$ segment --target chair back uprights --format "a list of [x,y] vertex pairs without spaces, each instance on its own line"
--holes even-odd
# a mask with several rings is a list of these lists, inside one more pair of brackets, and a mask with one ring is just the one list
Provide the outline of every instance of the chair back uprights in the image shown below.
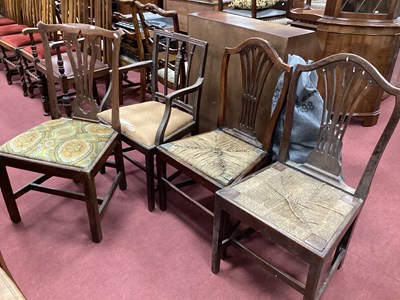
[[[355,195],[363,199],[367,196],[370,184],[378,163],[398,121],[400,112],[399,102],[400,98],[399,91],[389,84],[369,62],[354,54],[342,53],[328,57],[309,65],[298,65],[293,74],[293,83],[297,80],[302,73],[316,71],[318,78],[318,88],[323,100],[323,105],[320,129],[316,146],[309,154],[304,168],[321,175],[326,174],[337,181],[337,185],[343,185],[342,158],[342,150],[344,135],[352,119],[357,105],[363,101],[366,94],[369,90],[379,88],[390,95],[396,96],[396,107],[387,126],[375,148],[357,188]],[[284,162],[291,158],[289,154],[290,134],[292,126],[293,113],[298,104],[294,96],[295,87],[290,87],[288,107],[280,152],[280,160]]]
[[[94,72],[102,72],[107,75],[111,67],[97,59],[104,50],[103,38],[111,42],[114,50],[114,58],[113,66],[114,70],[118,70],[118,58],[120,46],[120,37],[123,35],[122,30],[116,31],[109,31],[92,25],[82,24],[47,25],[39,21],[38,28],[41,33],[43,43],[45,46],[44,50],[46,65],[45,63],[51,114],[53,118],[58,118],[61,114],[58,103],[57,97],[55,76],[53,74],[60,74],[59,78],[62,88],[63,93],[62,102],[63,109],[66,113],[78,118],[97,120],[97,114],[99,111],[99,103],[94,96],[95,79]],[[119,94],[118,88],[119,84],[119,72],[113,72],[111,82],[103,100],[107,102],[110,96],[112,99],[111,105],[115,110],[117,115],[113,115],[113,128],[119,130],[118,104]],[[59,47],[49,42],[49,35],[55,32],[62,32],[61,40],[57,41]],[[75,96],[70,96],[69,89],[71,85],[67,80],[73,77],[73,85],[75,88]],[[52,46],[57,48],[57,65],[52,60]],[[60,46],[62,46],[65,52],[61,53]]]

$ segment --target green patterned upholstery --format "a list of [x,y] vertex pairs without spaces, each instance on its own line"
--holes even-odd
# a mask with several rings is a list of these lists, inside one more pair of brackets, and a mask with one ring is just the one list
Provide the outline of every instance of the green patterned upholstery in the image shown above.
[[168,151],[171,156],[175,156],[177,160],[184,162],[224,185],[228,185],[233,181],[250,165],[251,165],[267,153],[265,151],[219,130],[216,130],[206,133],[193,136],[169,143],[164,144],[160,146],[164,150]]
[[103,150],[107,144],[117,133],[110,127],[102,124],[62,118],[43,123],[17,136],[4,144],[0,148],[0,152],[33,159],[76,167],[83,169],[89,167]]

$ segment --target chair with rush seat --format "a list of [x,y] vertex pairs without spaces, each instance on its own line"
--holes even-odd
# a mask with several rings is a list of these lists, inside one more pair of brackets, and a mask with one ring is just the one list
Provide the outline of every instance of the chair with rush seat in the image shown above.
[[[123,149],[125,158],[146,172],[148,207],[149,211],[153,211],[155,207],[155,181],[154,158],[159,144],[175,140],[189,134],[198,133],[199,109],[207,50],[207,43],[178,33],[156,30],[154,36],[154,43],[152,61],[141,62],[131,66],[136,68],[151,67],[152,90],[152,100],[136,104],[120,107],[120,115],[122,130],[122,139],[129,147]],[[171,92],[167,84],[163,84],[158,81],[157,74],[162,71],[166,75],[170,69],[173,64],[176,75],[174,79],[180,88]],[[131,154],[133,149],[145,155],[144,163],[137,161]],[[110,111],[104,111],[98,116],[105,121],[110,123]],[[171,51],[176,54],[173,61],[169,61]]]
[[[186,181],[182,181],[180,176],[168,174],[166,169],[176,169],[178,174],[183,174],[213,192],[233,183],[268,163],[270,156],[270,144],[277,119],[285,98],[291,71],[291,67],[282,61],[269,42],[260,38],[250,38],[234,48],[226,48],[222,60],[220,95],[217,129],[168,143],[163,144],[158,147],[157,162],[159,180],[160,200],[160,208],[165,211],[167,204],[167,189],[172,189],[210,215],[214,215],[211,209],[186,193],[181,187],[187,185]],[[271,109],[273,105],[272,94],[280,74],[284,74],[282,92],[276,104],[276,110]],[[270,89],[263,89],[268,82]]]
[[[293,73],[288,95],[285,118],[285,124],[279,154],[279,161],[232,186],[222,189],[216,193],[213,237],[212,271],[217,274],[220,269],[220,259],[226,255],[226,247],[231,245],[254,260],[302,294],[305,299],[319,299],[336,270],[342,266],[358,218],[365,203],[376,168],[387,144],[400,118],[400,89],[393,86],[368,62],[357,55],[342,53],[330,56],[308,65],[297,65]],[[354,188],[348,185],[349,181],[356,182],[358,178],[344,179],[342,167],[342,151],[344,136],[355,109],[369,90],[378,87],[396,99],[393,112],[368,161],[364,165],[359,161],[351,161],[349,167],[360,167],[363,172]],[[290,141],[293,125],[294,112],[302,106],[296,96],[298,83],[302,84],[302,74],[308,74],[315,71],[318,76],[318,89],[322,97],[321,101],[322,113],[319,133],[316,145],[308,154],[306,163],[301,164],[293,162],[289,156]],[[298,258],[308,265],[306,279],[300,278],[296,272],[289,272],[267,257],[268,248],[263,247],[263,256],[260,248],[248,243],[245,237],[252,232],[260,233],[269,243],[276,243],[275,249]],[[229,234],[224,230],[230,217],[240,220],[250,228]]]
[[[44,60],[45,70],[48,82],[48,93],[52,120],[40,124],[21,134],[0,146],[0,173],[1,179],[0,186],[11,220],[17,224],[21,219],[16,200],[29,191],[33,190],[83,201],[86,205],[93,242],[100,242],[102,238],[100,221],[116,188],[125,189],[126,185],[120,137],[119,108],[119,70],[118,59],[122,30],[111,31],[91,25],[79,24],[49,25],[39,22],[38,27],[44,46]],[[112,106],[110,125],[101,124],[96,116],[100,109],[94,96],[93,84],[96,67],[99,63],[96,59],[103,51],[106,44],[114,49],[112,66],[107,66],[107,74],[110,70],[111,81],[101,105]],[[106,161],[113,153],[115,158],[117,174],[113,179],[108,190],[103,197],[97,197],[95,178]],[[43,175],[14,192],[8,176],[7,167],[37,172]],[[57,99],[56,88],[56,78],[53,74],[64,73],[71,73],[75,90],[74,97],[65,97],[61,105]],[[52,176],[71,179],[83,185],[83,193],[70,191],[64,188],[58,189],[44,185]],[[62,60],[54,61],[48,35],[53,32],[58,32],[62,38],[58,43],[62,43],[65,48],[65,52],[58,56]],[[63,90],[68,93],[69,83],[66,77],[61,77],[60,84]],[[72,118],[60,117],[64,111],[68,111]]]

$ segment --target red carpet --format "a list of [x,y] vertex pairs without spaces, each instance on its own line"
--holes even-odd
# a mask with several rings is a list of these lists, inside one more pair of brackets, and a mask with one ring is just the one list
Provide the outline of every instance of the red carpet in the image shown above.
[[[18,199],[22,220],[21,224],[13,224],[9,219],[4,202],[0,198],[0,248],[10,269],[23,292],[30,300],[59,299],[292,299],[302,299],[300,294],[245,258],[234,249],[229,249],[229,258],[221,264],[221,273],[214,275],[211,271],[211,244],[212,220],[188,204],[182,202],[170,193],[168,211],[148,213],[145,192],[145,177],[143,172],[126,163],[128,187],[124,193],[118,189],[102,221],[103,241],[99,244],[91,243],[85,203],[33,192]],[[397,129],[377,171],[370,194],[355,231],[346,260],[341,270],[337,271],[322,299],[383,299],[400,299],[400,171],[400,129]],[[39,98],[24,98],[18,82],[8,87],[4,76],[0,73],[0,143],[1,143],[48,118],[43,116]],[[392,98],[382,102],[382,115],[377,126],[368,129],[355,124],[350,127],[344,152],[345,174],[349,177],[360,169],[355,159],[367,157],[372,141],[381,129],[381,125],[393,103]],[[257,239],[258,244],[293,274],[298,274],[303,263],[279,254],[275,246],[261,243]],[[10,169],[13,187],[19,187],[33,175]],[[108,169],[108,174],[99,176],[99,183],[106,182],[115,173]],[[76,188],[74,183],[58,182]]]

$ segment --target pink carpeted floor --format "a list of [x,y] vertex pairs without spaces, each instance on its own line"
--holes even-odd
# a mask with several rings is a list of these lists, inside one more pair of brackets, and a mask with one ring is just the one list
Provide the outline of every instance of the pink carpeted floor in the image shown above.
[[[162,212],[158,209],[151,214],[147,209],[144,172],[126,163],[128,186],[126,191],[117,191],[102,221],[103,241],[99,244],[91,243],[85,203],[33,192],[18,199],[22,220],[21,224],[13,224],[8,217],[4,202],[0,199],[0,248],[7,263],[16,280],[28,299],[35,300],[54,299],[287,299],[302,299],[300,294],[255,264],[251,262],[234,249],[230,249],[228,259],[222,263],[220,274],[214,275],[211,271],[211,245],[212,219],[170,193],[168,211]],[[400,129],[397,129],[377,171],[370,194],[357,226],[343,267],[337,272],[322,299],[374,299],[391,300],[400,299],[400,170]],[[24,98],[18,82],[9,87],[0,73],[0,143],[47,119],[43,115],[39,98]],[[371,142],[382,128],[382,124],[393,104],[393,98],[382,102],[382,115],[378,125],[371,128],[351,125],[344,150],[345,174],[350,177],[359,170],[358,158],[366,158],[371,147]],[[305,275],[301,271],[302,263],[286,255],[281,255],[278,247],[256,240],[250,241],[261,248],[292,273],[301,278]],[[10,169],[13,187],[19,187],[34,175]],[[99,176],[99,185],[106,185],[113,173],[110,169],[107,174]],[[207,194],[194,186],[192,192],[207,198]],[[75,184],[58,180],[54,182],[75,188]]]

